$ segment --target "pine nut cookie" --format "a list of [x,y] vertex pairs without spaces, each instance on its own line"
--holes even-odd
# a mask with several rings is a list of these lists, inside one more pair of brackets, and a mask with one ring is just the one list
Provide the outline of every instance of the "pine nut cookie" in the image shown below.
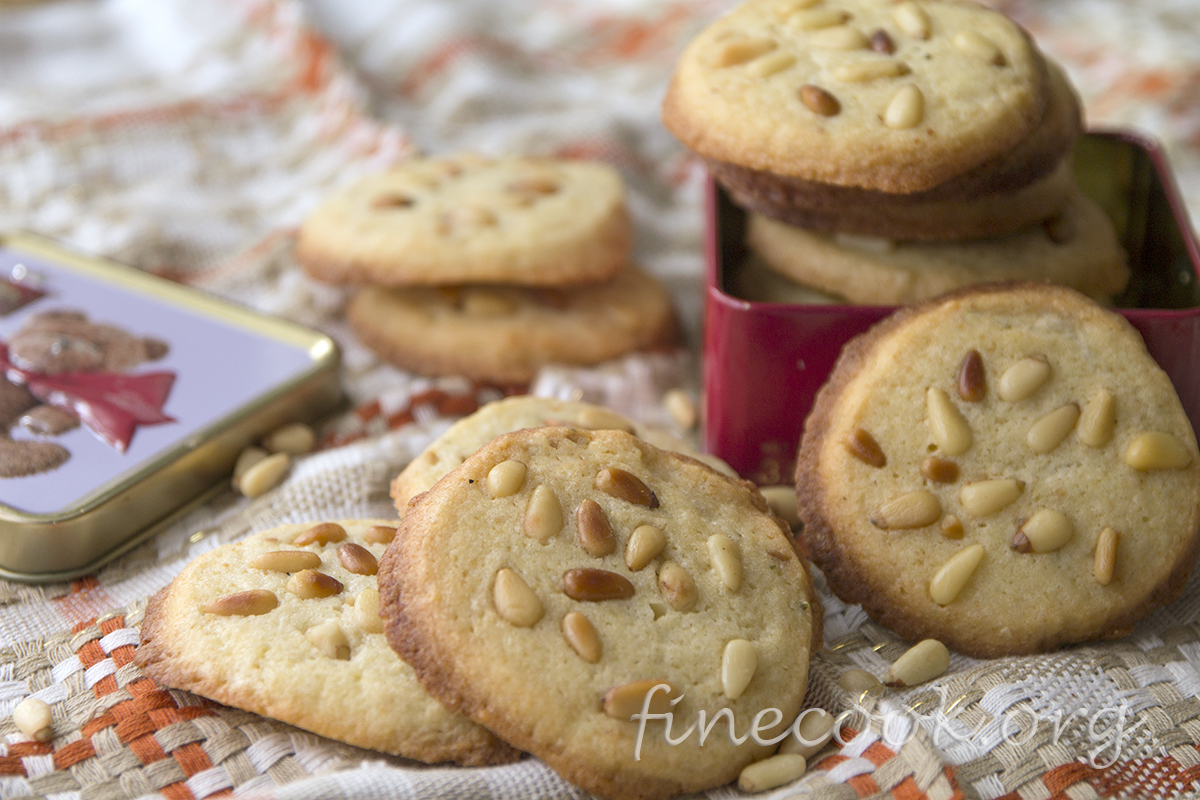
[[391,483],[391,495],[401,515],[413,497],[427,490],[485,444],[501,434],[523,429],[553,426],[619,430],[634,434],[660,448],[682,453],[703,462],[727,475],[737,477],[731,467],[716,456],[700,453],[685,441],[668,432],[637,423],[614,411],[596,404],[527,395],[522,395],[491,402],[455,423],[425,449],[423,453],[407,465]]
[[609,282],[557,289],[535,289],[494,285],[476,285],[434,288],[361,288],[347,307],[347,320],[361,341],[395,366],[423,373],[461,375],[481,381],[518,384],[531,381],[542,367],[551,364],[592,365],[639,350],[670,346],[676,342],[677,326],[670,295],[660,281],[632,264]]
[[152,597],[146,610],[136,660],[146,674],[164,686],[187,690],[231,706],[271,717],[345,743],[430,763],[451,761],[466,765],[502,764],[516,760],[521,755],[481,727],[447,710],[421,688],[412,671],[387,645],[378,611],[377,562],[394,533],[395,520],[345,520],[337,522],[284,525],[208,552],[190,562],[170,585]]
[[1094,298],[1107,300],[1124,289],[1129,275],[1125,253],[1105,212],[1093,201],[1076,188],[1069,204],[1053,217],[1025,231],[1002,237],[956,242],[916,243],[837,236],[794,227],[756,214],[749,217],[747,242],[771,268],[797,281],[845,297],[857,304],[897,305],[918,302],[969,285],[1010,280],[1042,280],[1074,288]]
[[[738,738],[745,737],[754,715],[766,709],[760,740],[784,734],[802,707],[810,651],[819,646],[821,617],[806,564],[794,551],[789,533],[752,484],[725,476],[683,455],[662,451],[623,431],[553,427],[507,433],[487,444],[410,505],[379,568],[381,600],[389,640],[432,694],[512,744],[541,758],[572,784],[613,800],[662,798],[730,783],[743,765],[767,755],[777,747],[748,739],[736,746],[727,735],[730,715]],[[672,736],[680,738],[703,710],[711,728],[701,748],[697,730],[675,747],[664,742],[662,720],[649,719],[638,750],[638,713],[650,687],[669,683],[673,706],[662,689],[649,696],[651,713],[673,713]]]
[[303,222],[294,256],[314,278],[328,282],[390,286],[437,285],[482,282],[551,286],[605,280],[617,274],[628,262],[632,233],[621,177],[613,168],[598,162],[511,157],[492,159],[466,154],[454,157],[415,159],[384,173],[367,177],[324,202]]
[[[1028,36],[1014,23],[993,10],[964,2],[927,0],[750,0],[716,21],[692,41],[682,55],[664,101],[663,122],[688,148],[713,161],[804,180],[890,193],[925,192],[1005,154],[1028,137],[1044,119],[1049,94],[1045,62]],[[1061,151],[1047,154],[1050,166],[1060,159]]]
[[1045,651],[1062,644],[1127,635],[1139,618],[1180,595],[1195,560],[1200,522],[1200,470],[1195,435],[1169,379],[1148,354],[1138,333],[1126,321],[1067,288],[1036,284],[970,288],[896,313],[847,345],[806,422],[798,458],[797,485],[804,548],[825,573],[832,591],[910,640],[934,638],[967,655],[989,657]]

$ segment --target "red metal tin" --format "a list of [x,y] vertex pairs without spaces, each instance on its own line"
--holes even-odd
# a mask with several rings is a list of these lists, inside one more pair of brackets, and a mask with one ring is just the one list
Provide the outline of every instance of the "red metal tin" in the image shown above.
[[[791,482],[803,421],[845,342],[894,310],[894,306],[802,305],[744,300],[729,292],[727,279],[746,257],[744,242],[745,214],[710,180],[707,202],[707,275],[704,338],[705,448],[729,463],[745,477],[764,485]],[[1132,277],[1128,290],[1114,301],[1117,309],[1142,335],[1151,354],[1170,376],[1193,426],[1200,429],[1200,248],[1162,149],[1150,139],[1125,131],[1088,133],[1075,152],[1075,166],[1080,185],[1110,213],[1128,253]]]

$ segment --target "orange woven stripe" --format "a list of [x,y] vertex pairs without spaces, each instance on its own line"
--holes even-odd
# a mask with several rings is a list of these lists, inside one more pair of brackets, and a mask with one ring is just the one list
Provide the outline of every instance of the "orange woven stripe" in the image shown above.
[[110,652],[110,656],[118,667],[124,666],[132,662],[136,652],[136,648],[132,645],[124,645],[115,648]]
[[955,771],[953,767],[946,767],[943,772],[943,773],[953,789],[952,800],[964,800],[965,794],[956,783]]
[[190,776],[212,767],[212,763],[203,749],[198,742],[192,742],[184,745],[172,751],[172,755],[180,765],[186,775]]
[[196,716],[182,714],[182,709],[176,708],[169,708],[167,709],[158,709],[151,711],[146,715],[152,724],[154,729],[157,730],[175,723],[189,719],[194,719]]
[[107,657],[98,641],[94,639],[86,642],[76,651],[81,663],[85,669],[89,668]]
[[7,775],[26,776],[26,771],[25,766],[18,757],[12,756],[2,756],[0,759],[0,775]]
[[70,582],[70,594],[78,594],[87,591],[99,588],[101,584],[95,575],[89,575]]
[[47,755],[53,753],[53,745],[49,743],[41,743],[33,741],[26,741],[13,744],[8,747],[8,752],[10,756],[19,757],[42,755]]
[[911,776],[904,779],[891,790],[892,796],[897,800],[923,800],[927,797],[925,793],[920,790]]
[[1056,795],[1073,785],[1082,781],[1086,781],[1091,777],[1095,770],[1087,765],[1079,762],[1072,762],[1055,768],[1042,775],[1042,781],[1051,795]]
[[194,796],[186,786],[182,783],[177,783],[166,786],[159,790],[162,794],[170,800],[194,800]]
[[103,678],[93,686],[93,692],[98,697],[104,697],[116,691],[120,688],[117,682],[115,675],[108,675]]
[[154,692],[164,691],[156,682],[149,678],[144,677],[127,684],[125,688],[129,691],[136,697]]
[[848,757],[837,754],[832,754],[820,760],[821,769],[827,770],[832,769],[838,765],[848,760]]
[[203,717],[213,716],[217,713],[214,708],[203,706],[186,706],[180,708],[178,711],[181,720],[189,721]]
[[880,742],[876,742],[867,748],[863,755],[866,758],[877,767],[881,766],[895,756],[895,753]]
[[99,627],[101,631],[102,635],[107,635],[115,631],[125,627],[124,615],[117,615],[109,617],[99,623]]
[[148,692],[137,696],[131,701],[137,709],[144,712],[148,712],[165,708],[176,708],[177,705],[173,697],[167,691],[157,690],[158,691]]
[[95,755],[95,751],[90,741],[82,739],[63,746],[54,753],[54,762],[56,769],[61,770],[67,769],[72,766]]
[[81,731],[81,735],[85,738],[89,738],[99,731],[116,724],[117,720],[111,712],[104,714],[89,721],[82,726]]
[[167,757],[156,740],[151,735],[145,735],[126,743],[143,764],[150,764],[163,759]]
[[139,714],[121,720],[116,727],[116,734],[121,742],[132,746],[134,740],[138,739],[154,732],[157,728],[146,714]]
[[849,779],[847,782],[857,793],[860,798],[875,795],[881,790],[870,774],[862,774]]

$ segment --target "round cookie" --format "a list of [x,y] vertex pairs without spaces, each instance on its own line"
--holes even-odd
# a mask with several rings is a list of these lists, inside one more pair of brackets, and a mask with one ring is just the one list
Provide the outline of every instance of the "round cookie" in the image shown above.
[[977,658],[1039,652],[1067,643],[1127,635],[1137,620],[1180,594],[1195,560],[1200,522],[1200,470],[1194,433],[1169,379],[1149,356],[1137,332],[1123,319],[1067,288],[1030,284],[968,289],[894,314],[847,345],[806,422],[798,458],[797,489],[804,549],[823,570],[833,591],[908,639],[934,638]]
[[1027,35],[1014,23],[995,11],[963,2],[864,0],[751,0],[713,23],[691,42],[682,55],[664,101],[663,122],[685,145],[705,158],[771,174],[890,193],[920,192],[942,184],[1009,151],[1032,133],[1044,117],[1048,94],[1045,63]]
[[1124,289],[1129,275],[1125,252],[1117,239],[1111,221],[1094,201],[1076,189],[1067,205],[1055,217],[1022,232],[1003,237],[955,242],[894,242],[878,239],[859,240],[806,230],[752,214],[747,229],[747,243],[773,269],[795,280],[847,298],[853,303],[882,305],[911,304],[969,285],[1014,280],[1042,280],[1074,288],[1094,298],[1106,300]]
[[703,462],[727,475],[737,477],[731,467],[716,456],[700,453],[683,440],[667,432],[637,423],[605,407],[589,403],[526,395],[495,400],[456,422],[407,465],[391,483],[391,495],[401,515],[412,498],[427,490],[481,447],[501,434],[529,428],[564,426],[595,430],[600,429],[619,430],[634,434],[660,448],[682,453]]
[[[379,568],[380,591],[389,640],[433,695],[549,764],[568,781],[612,800],[663,798],[725,784],[737,777],[741,767],[773,751],[777,744],[733,743],[727,733],[730,716],[739,739],[745,736],[756,713],[763,711],[761,740],[785,734],[802,706],[810,651],[820,643],[820,613],[806,565],[792,549],[790,537],[752,484],[727,477],[687,457],[658,449],[627,433],[551,427],[505,434],[484,447],[411,504]],[[676,705],[668,705],[662,690],[650,696],[652,713],[671,711],[675,747],[664,742],[662,720],[647,720],[638,750],[639,713],[648,687],[669,683]],[[697,730],[684,736],[703,710],[710,727],[702,748]],[[665,548],[646,547],[658,538]]]
[[190,562],[172,583],[149,600],[135,660],[149,676],[162,685],[186,690],[234,707],[271,717],[339,741],[430,763],[452,761],[469,766],[514,762],[521,755],[483,728],[447,710],[422,689],[411,670],[388,646],[382,632],[375,572],[377,561],[394,532],[394,521],[351,520],[334,523],[284,525],[208,552]]
[[430,288],[387,289],[367,286],[358,291],[347,308],[347,320],[360,339],[383,358],[404,369],[430,374],[454,374],[497,383],[524,383],[532,380],[541,367],[551,364],[592,365],[635,351],[673,345],[678,331],[668,289],[651,275],[631,265],[609,282],[559,289],[532,289],[494,285]]
[[551,286],[610,279],[626,266],[633,233],[625,205],[622,178],[613,168],[598,162],[513,157],[494,159],[465,155],[456,157],[411,160],[385,173],[368,177],[323,202],[303,223],[296,246],[295,257],[313,277],[327,282],[399,286],[489,282]]
[[784,274],[767,266],[760,257],[753,253],[749,254],[724,277],[727,291],[732,295],[741,299],[761,303],[782,303],[796,305],[844,305],[849,303],[846,299],[797,282]]

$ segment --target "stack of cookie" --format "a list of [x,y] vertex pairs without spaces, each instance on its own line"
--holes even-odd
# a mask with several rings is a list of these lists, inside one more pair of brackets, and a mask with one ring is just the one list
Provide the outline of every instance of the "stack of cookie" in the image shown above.
[[515,157],[494,159],[466,155],[410,161],[388,172],[366,178],[320,205],[302,225],[295,256],[311,276],[323,281],[360,286],[346,311],[355,335],[386,360],[402,368],[428,374],[452,374],[498,384],[528,384],[546,364],[591,365],[640,349],[674,344],[677,328],[669,294],[660,282],[630,262],[632,232],[620,174],[600,163]]
[[1024,31],[995,10],[952,0],[751,0],[703,31],[684,52],[663,104],[664,123],[681,141],[705,159],[713,175],[750,215],[748,242],[770,268],[797,281],[852,302],[890,304],[917,301],[967,284],[1014,279],[1046,280],[1070,286],[1095,297],[1108,297],[1124,288],[1128,268],[1108,218],[1077,188],[1069,155],[1082,129],[1079,102],[1062,70],[1044,57]]

